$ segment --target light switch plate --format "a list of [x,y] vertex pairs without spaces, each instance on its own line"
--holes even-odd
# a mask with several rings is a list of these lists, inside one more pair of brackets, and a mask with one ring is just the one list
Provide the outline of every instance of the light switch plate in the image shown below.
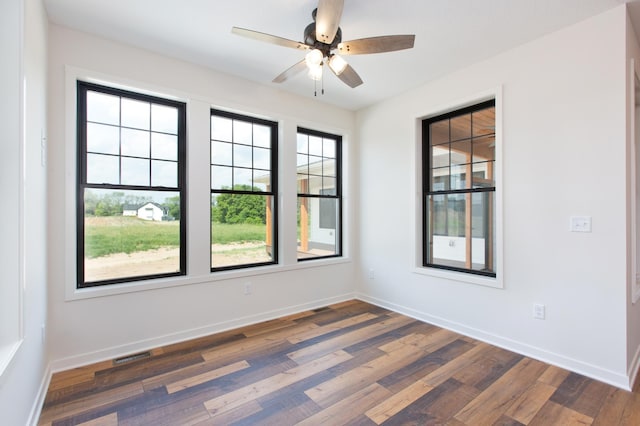
[[588,233],[592,231],[592,221],[590,216],[572,216],[570,219],[570,232],[584,232]]

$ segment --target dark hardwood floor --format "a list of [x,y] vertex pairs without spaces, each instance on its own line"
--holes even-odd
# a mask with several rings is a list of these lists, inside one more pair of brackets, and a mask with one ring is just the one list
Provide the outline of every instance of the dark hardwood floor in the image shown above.
[[351,301],[154,350],[138,359],[117,363],[110,361],[55,374],[51,381],[41,415],[39,425],[291,425],[497,425],[640,425],[640,394],[624,391],[591,379],[359,301]]

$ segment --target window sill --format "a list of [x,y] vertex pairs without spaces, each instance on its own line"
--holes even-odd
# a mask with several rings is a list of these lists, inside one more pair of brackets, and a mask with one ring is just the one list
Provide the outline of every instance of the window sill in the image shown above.
[[340,257],[341,258],[319,259],[315,261],[307,261],[289,265],[271,265],[253,268],[214,272],[206,275],[196,276],[184,276],[132,282],[78,289],[73,285],[68,286],[64,301],[70,301],[117,295],[172,287],[210,283],[214,284],[221,281],[299,270],[309,269],[349,263],[352,261],[348,258]]
[[0,385],[1,383],[1,379],[4,375],[22,344],[23,340],[21,339],[17,341],[0,347]]
[[480,285],[499,289],[504,288],[503,285],[502,279],[471,274],[434,268],[420,267],[416,267],[413,272],[417,274],[436,277],[459,282],[470,284]]

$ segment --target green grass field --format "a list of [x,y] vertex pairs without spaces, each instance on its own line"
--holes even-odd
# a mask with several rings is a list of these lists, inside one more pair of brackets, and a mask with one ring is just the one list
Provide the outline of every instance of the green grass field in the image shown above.
[[[155,249],[162,247],[179,247],[179,221],[161,222],[148,221],[132,217],[114,216],[106,217],[85,217],[85,257],[94,258],[117,253],[130,253]],[[228,224],[212,223],[212,242],[218,244],[226,244],[242,242],[265,241],[265,226],[249,224]]]

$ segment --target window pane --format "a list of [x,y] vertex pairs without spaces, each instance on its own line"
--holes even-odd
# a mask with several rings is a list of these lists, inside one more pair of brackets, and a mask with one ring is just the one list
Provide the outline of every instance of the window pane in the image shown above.
[[336,160],[334,159],[330,159],[324,158],[323,161],[323,169],[322,167],[323,175],[326,176],[335,177],[336,175]]
[[232,160],[233,156],[233,146],[231,143],[219,142],[215,141],[211,143],[211,160],[212,164],[225,165],[231,166],[233,164]]
[[271,152],[269,149],[257,148],[253,148],[253,167],[260,169],[266,170],[270,170],[270,160],[271,160],[270,156]]
[[311,155],[320,156],[320,158],[323,154],[323,139],[319,137],[313,136],[309,136],[309,154]]
[[119,184],[119,157],[117,156],[91,154],[87,154],[87,183],[108,184]]
[[87,123],[87,151],[90,152],[119,155],[120,144],[119,127],[114,126],[90,123]]
[[337,195],[336,192],[336,178],[327,177],[323,177],[323,186],[320,190],[319,192],[320,194],[331,195]]
[[271,172],[267,171],[258,170],[254,170],[254,175],[253,190],[265,191],[269,191],[271,188]]
[[471,114],[466,114],[461,116],[452,118],[450,121],[451,131],[451,141],[455,141],[463,139],[467,139],[471,138]]
[[232,174],[233,170],[231,167],[211,166],[211,189],[231,189],[233,183],[232,178]]
[[450,189],[456,190],[457,189],[467,189],[467,170],[470,169],[470,165],[464,165],[460,166],[452,166],[450,169]]
[[297,157],[297,172],[303,174],[307,174],[309,169],[308,168],[308,163],[309,159],[308,155],[304,155],[298,154]]
[[178,187],[177,168],[177,162],[152,160],[151,163],[152,170],[151,171],[152,180],[151,185],[155,186],[172,187]]
[[486,162],[482,163],[473,163],[473,188],[484,188],[495,187],[494,162]]
[[250,168],[253,166],[252,161],[252,150],[251,146],[234,144],[233,147],[233,162],[234,166],[239,167],[245,167]]
[[429,126],[430,132],[430,140],[432,145],[436,145],[445,143],[449,142],[449,119],[444,120],[433,123]]
[[495,209],[494,196],[493,192],[472,193],[472,245],[471,249],[472,257],[472,269],[484,272],[494,273],[496,271],[495,264],[495,251],[496,243],[493,238],[495,225],[495,218],[493,213]]
[[252,144],[252,123],[247,122],[238,120],[233,120],[233,142],[236,143],[250,145]]
[[120,97],[101,93],[88,90],[86,99],[87,107],[87,120],[89,121],[106,124],[119,125],[120,111]]
[[471,163],[471,142],[469,139],[468,141],[454,142],[450,143],[451,157],[451,164],[464,164]]
[[323,138],[323,156],[326,157],[331,158],[335,158],[336,156],[336,141],[329,139],[325,138],[324,140]]
[[465,230],[466,207],[465,194],[449,194],[447,195],[433,195],[427,196],[427,204],[429,212],[428,235],[429,245],[427,249],[429,263],[439,265],[465,268],[466,247]]
[[213,116],[211,118],[211,136],[212,140],[231,142],[233,141],[232,120],[228,118]]
[[234,168],[233,170],[234,180],[233,189],[242,190],[252,190],[253,183],[252,180],[252,170],[248,169]]
[[146,131],[122,128],[121,131],[122,140],[121,153],[122,155],[148,158],[150,155],[150,133]]
[[149,160],[125,157],[121,157],[121,185],[131,185],[148,186],[150,183],[150,169],[149,171],[150,164]]
[[309,135],[297,133],[297,152],[303,154],[308,154],[308,136]]
[[273,197],[264,195],[244,194],[212,194],[211,205],[211,239],[212,243],[211,254],[211,268],[217,268],[269,263],[273,262],[273,246],[274,222],[272,214],[273,210]]
[[431,168],[448,167],[449,165],[449,153],[450,155],[449,144],[445,145],[438,145],[432,147],[431,161]]
[[149,130],[150,126],[150,103],[126,98],[122,98],[121,102],[122,114],[122,126],[145,130]]
[[152,104],[151,111],[151,131],[160,132],[173,134],[177,134],[178,118],[178,112],[177,108],[173,107],[156,104]]
[[172,192],[84,189],[84,223],[85,235],[84,240],[85,256],[84,260],[85,282],[89,282],[180,272],[180,192]]
[[473,162],[491,161],[495,159],[495,136],[490,136],[482,137],[474,139],[473,146]]
[[151,157],[155,159],[162,159],[166,160],[177,161],[178,157],[178,140],[177,136],[159,133],[151,133]]
[[474,137],[482,135],[493,134],[495,133],[495,107],[492,107],[478,111],[472,113],[473,125],[473,135]]
[[297,192],[300,194],[308,194],[308,175],[306,174],[298,174],[297,177]]
[[298,197],[298,209],[297,213],[298,221],[298,259],[306,259],[310,258],[331,256],[340,254],[338,251],[338,241],[339,230],[336,225],[340,223],[339,216],[339,200],[333,198],[329,199],[305,197]]
[[259,147],[267,148],[271,148],[271,131],[270,127],[256,124],[253,124],[253,145]]
[[433,175],[431,185],[431,191],[444,191],[449,189],[450,177],[449,175],[450,169],[447,167],[444,168],[432,169]]

